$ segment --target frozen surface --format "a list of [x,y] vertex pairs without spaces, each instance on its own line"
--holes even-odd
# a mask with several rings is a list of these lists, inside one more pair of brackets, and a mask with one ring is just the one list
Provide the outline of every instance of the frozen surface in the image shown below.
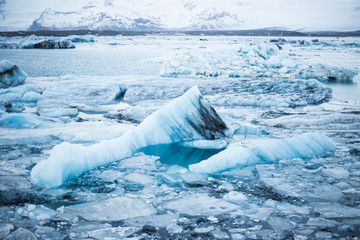
[[[354,76],[351,84],[340,79],[348,73],[358,73],[360,68],[359,38],[335,38],[289,37],[282,39],[263,37],[189,36],[154,36],[114,36],[22,37],[0,38],[0,45],[23,46],[48,40],[72,42],[77,47],[71,50],[11,49],[0,49],[0,56],[14,63],[28,74],[25,84],[0,90],[0,238],[20,236],[36,237],[40,239],[264,239],[314,239],[319,238],[350,239],[359,235],[360,175],[359,120],[359,75]],[[208,139],[194,130],[184,141],[175,137],[166,139],[165,143],[138,149],[124,159],[95,168],[67,181],[57,188],[41,188],[30,183],[31,171],[55,156],[54,151],[59,148],[57,160],[75,159],[80,148],[92,159],[119,159],[113,156],[99,157],[105,151],[90,152],[91,146],[103,146],[120,154],[127,143],[104,144],[123,137],[129,132],[141,133],[148,132],[148,137],[134,143],[142,146],[150,140],[155,144],[164,136],[162,128],[176,123],[168,119],[182,119],[175,110],[166,109],[167,120],[153,120],[139,130],[141,123],[171,101],[181,96],[195,84],[205,100],[214,108],[227,127],[226,136],[218,135],[218,139]],[[225,159],[247,159],[245,154],[253,155],[254,162],[207,174],[190,172],[189,165],[216,158],[216,167],[223,168],[225,164],[239,164]],[[205,69],[207,73],[202,75],[190,74],[179,75],[175,78],[159,76],[159,71],[170,62],[179,62],[179,68],[186,67],[193,71]],[[241,73],[246,70],[254,77],[230,76],[230,71]],[[321,146],[329,140],[335,144],[336,151],[324,152],[329,146]],[[306,77],[293,74],[307,68]],[[187,104],[181,102],[180,107],[188,111]],[[225,73],[216,77],[208,73]]]

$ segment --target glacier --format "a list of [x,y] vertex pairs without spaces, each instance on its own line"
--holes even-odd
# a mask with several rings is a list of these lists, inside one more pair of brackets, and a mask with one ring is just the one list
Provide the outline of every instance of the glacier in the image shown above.
[[318,133],[307,133],[289,138],[268,140],[263,142],[252,148],[245,148],[235,144],[231,145],[225,150],[203,161],[196,164],[189,165],[189,169],[191,172],[202,173],[215,173],[239,166],[246,166],[261,163],[273,163],[277,161],[296,158],[308,158],[334,151],[336,148],[332,140],[324,135],[317,132]]
[[46,188],[57,187],[61,185],[67,180],[78,177],[85,172],[103,165],[132,156],[136,151],[145,146],[200,139],[214,139],[225,136],[226,126],[209,103],[207,103],[201,95],[196,86],[189,90],[182,96],[174,100],[148,117],[138,126],[117,139],[105,140],[97,144],[89,146],[85,146],[77,144],[63,143],[53,148],[49,158],[38,163],[31,171],[31,182],[36,185]]

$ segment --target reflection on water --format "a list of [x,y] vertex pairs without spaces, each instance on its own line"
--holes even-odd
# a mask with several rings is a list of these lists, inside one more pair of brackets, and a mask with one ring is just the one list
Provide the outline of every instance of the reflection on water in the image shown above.
[[347,99],[355,101],[360,101],[360,76],[358,75],[354,78],[354,82],[352,83],[329,83],[325,84],[327,85],[333,89],[333,93],[332,93],[334,98]]
[[213,155],[218,153],[224,149],[203,149],[186,146],[184,146],[179,143],[173,143],[171,144],[164,144],[156,145],[145,147],[139,150],[139,152],[143,152],[147,155],[159,156],[161,162],[169,165],[178,165],[184,167],[188,167],[189,165],[197,163],[203,160],[207,159]]

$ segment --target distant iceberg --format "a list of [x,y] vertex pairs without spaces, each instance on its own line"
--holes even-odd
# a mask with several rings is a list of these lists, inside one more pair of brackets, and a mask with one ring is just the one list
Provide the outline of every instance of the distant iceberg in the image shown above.
[[351,83],[358,72],[352,70],[339,67],[327,66],[319,64],[315,65],[311,65],[301,60],[294,57],[291,52],[291,46],[281,46],[274,44],[268,44],[262,43],[257,45],[243,45],[238,52],[233,51],[219,52],[204,49],[196,51],[184,50],[179,50],[172,55],[165,59],[159,73],[163,77],[169,77],[173,78],[182,77],[227,77],[238,78],[242,77],[261,78],[266,78],[268,77],[282,79],[315,79],[321,82],[330,82]]
[[41,42],[33,44],[29,44],[23,47],[24,48],[29,49],[33,48],[38,49],[71,49],[75,48],[75,45],[74,45],[68,41],[64,40],[65,41],[62,41],[46,40]]
[[313,157],[330,152],[335,150],[335,144],[327,137],[320,133],[317,132],[313,133],[307,133],[288,138],[282,139],[267,140],[253,148],[245,148],[232,144],[225,150],[213,156],[208,159],[193,165],[189,165],[189,169],[191,172],[204,173],[213,173],[223,171],[235,167],[253,165],[259,163],[273,163],[282,160],[297,158],[306,158]]
[[53,148],[50,155],[49,159],[39,162],[31,171],[31,182],[36,185],[46,188],[57,187],[61,185],[66,181],[77,177],[87,171],[106,164],[132,156],[139,149],[147,146],[194,140],[215,139],[225,136],[227,128],[225,124],[208,102],[204,100],[196,86],[189,90],[183,95],[175,99],[168,104],[151,115],[133,130],[129,131],[119,138],[108,140],[89,146],[85,146],[78,144],[63,143]]

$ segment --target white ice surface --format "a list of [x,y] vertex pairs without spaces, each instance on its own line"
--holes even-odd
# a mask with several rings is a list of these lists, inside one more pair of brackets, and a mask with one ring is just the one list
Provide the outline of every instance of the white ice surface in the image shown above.
[[320,133],[305,133],[305,134],[283,139],[277,139],[264,141],[253,148],[244,148],[235,144],[231,145],[225,150],[199,163],[188,166],[191,172],[204,173],[212,173],[227,170],[227,169],[239,166],[246,166],[261,163],[273,163],[280,160],[286,159],[314,157],[335,150],[335,144],[327,137]]
[[286,78],[316,79],[322,82],[332,81],[335,82],[352,82],[358,72],[335,66],[326,66],[322,64],[310,64],[295,57],[293,53],[296,50],[289,44],[279,46],[270,42],[262,42],[255,45],[247,45],[243,43],[238,45],[239,49],[235,50],[228,46],[226,49],[211,49],[205,48],[201,49],[187,48],[179,49],[171,54],[164,58],[163,65],[160,71],[160,75],[164,77],[172,77],[176,78],[185,76],[189,77],[201,77],[205,76],[214,77],[250,77],[254,78],[261,77]]
[[215,215],[223,213],[232,211],[238,207],[233,204],[217,198],[211,197],[205,194],[194,194],[192,195],[186,196],[170,201],[164,205],[164,208],[194,216],[206,214]]
[[115,198],[111,198],[107,200],[96,202],[92,202],[71,206],[65,208],[64,212],[78,215],[88,220],[99,221],[116,221],[143,216],[148,216],[156,213],[156,211],[152,205],[148,203],[143,199],[138,198],[122,197],[117,197]]

